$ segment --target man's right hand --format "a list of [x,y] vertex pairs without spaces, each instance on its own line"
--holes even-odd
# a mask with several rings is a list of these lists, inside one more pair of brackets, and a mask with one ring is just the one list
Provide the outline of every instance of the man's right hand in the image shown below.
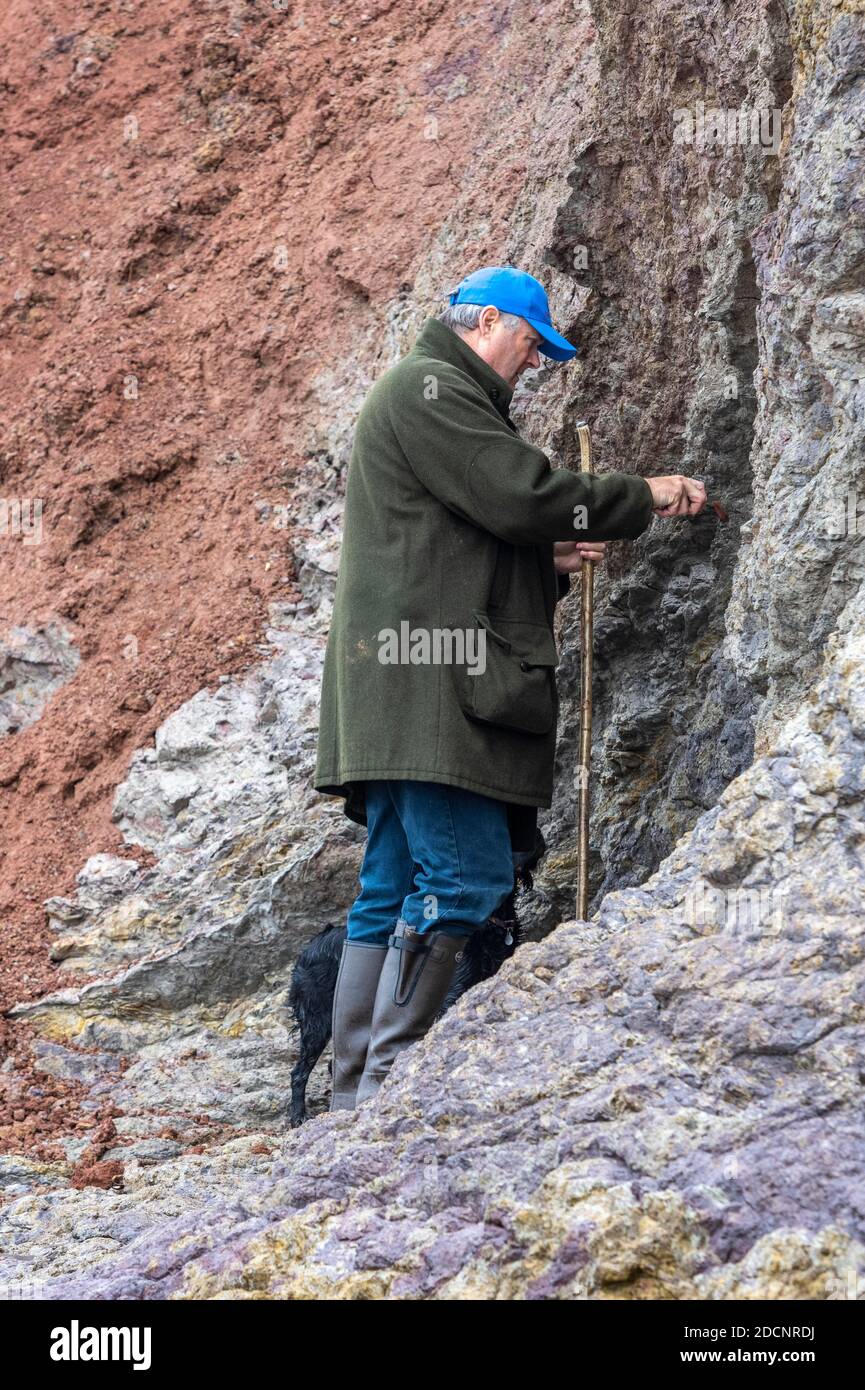
[[706,504],[706,486],[700,481],[680,475],[665,476],[645,478],[653,494],[653,511],[660,517],[670,517],[684,515],[694,516],[698,514]]

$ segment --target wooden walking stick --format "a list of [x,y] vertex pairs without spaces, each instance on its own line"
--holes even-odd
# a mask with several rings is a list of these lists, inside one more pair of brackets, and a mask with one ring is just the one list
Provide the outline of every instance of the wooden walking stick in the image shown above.
[[[590,776],[592,732],[592,705],[594,562],[583,559],[580,570],[581,584],[581,630],[580,635],[581,669],[580,723],[577,778],[578,786],[578,872],[576,910],[576,920],[586,921],[588,916],[589,816]],[[576,426],[580,444],[582,472],[593,473],[592,452],[590,428],[587,422],[581,420]],[[709,500],[720,522],[727,522],[729,517],[724,505],[718,500]]]
[[[593,596],[594,562],[584,559],[580,568],[581,590],[581,626],[580,630],[581,670],[580,721],[578,768],[578,873],[576,915],[578,920],[585,921],[588,915],[589,810],[590,773],[592,726]],[[593,473],[590,428],[587,422],[581,421],[576,426],[579,438],[581,455],[581,472]]]

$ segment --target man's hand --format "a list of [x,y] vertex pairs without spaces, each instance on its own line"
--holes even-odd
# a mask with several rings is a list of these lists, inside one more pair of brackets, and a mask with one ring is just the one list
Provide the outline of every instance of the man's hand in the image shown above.
[[706,506],[706,492],[704,484],[697,480],[680,475],[665,476],[644,478],[653,493],[653,511],[660,517],[670,517],[684,515],[695,516]]
[[596,541],[578,542],[566,541],[554,543],[554,565],[557,572],[563,574],[578,572],[584,559],[599,563],[604,561],[607,542]]

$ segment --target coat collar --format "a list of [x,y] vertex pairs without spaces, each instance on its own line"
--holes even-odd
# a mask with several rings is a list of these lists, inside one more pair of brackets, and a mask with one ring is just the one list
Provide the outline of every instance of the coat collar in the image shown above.
[[479,383],[503,417],[510,423],[508,411],[513,395],[513,390],[505,379],[492,368],[456,333],[435,317],[430,317],[425,322],[416,339],[412,350],[431,357],[441,359],[463,369]]

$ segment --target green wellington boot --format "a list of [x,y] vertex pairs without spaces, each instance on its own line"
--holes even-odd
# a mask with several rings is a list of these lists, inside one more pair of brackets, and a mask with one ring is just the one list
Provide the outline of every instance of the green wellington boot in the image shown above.
[[388,950],[387,946],[345,939],[333,998],[332,1019],[333,1053],[331,1111],[355,1108],[357,1088],[362,1075],[369,1041],[378,981]]
[[465,946],[465,935],[450,935],[442,929],[418,932],[401,918],[390,938],[377,989],[366,1061],[357,1091],[357,1104],[375,1094],[388,1072],[396,1056],[428,1031],[446,996]]

